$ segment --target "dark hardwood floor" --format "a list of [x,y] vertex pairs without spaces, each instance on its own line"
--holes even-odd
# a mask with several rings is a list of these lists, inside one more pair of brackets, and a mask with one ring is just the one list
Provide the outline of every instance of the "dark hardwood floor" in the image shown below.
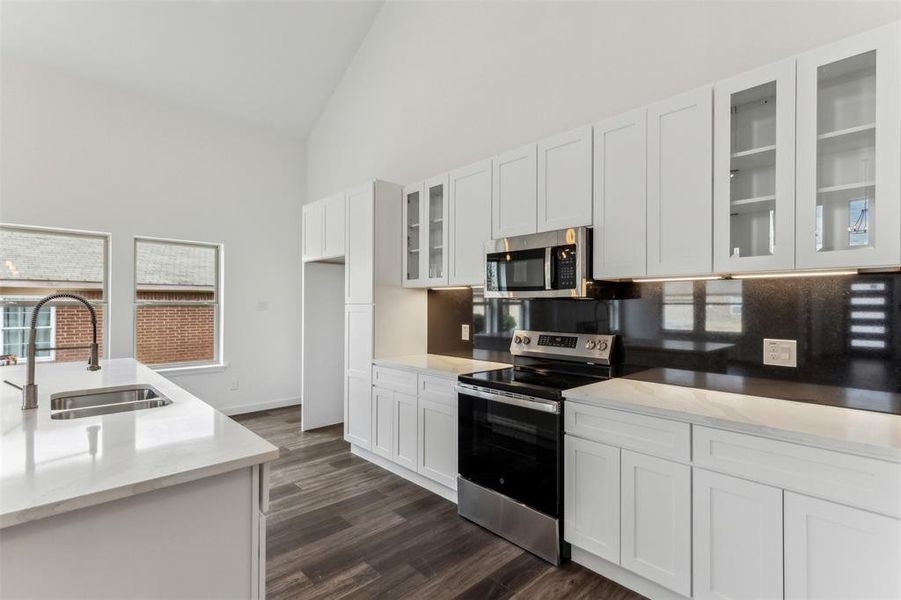
[[267,587],[269,600],[301,598],[447,598],[502,599],[600,598],[615,600],[638,600],[642,597],[573,563],[557,569],[459,516],[453,503],[351,454],[339,426],[301,433],[299,408],[293,407],[239,416],[236,420],[279,447],[282,455],[271,467],[271,509],[267,521]]

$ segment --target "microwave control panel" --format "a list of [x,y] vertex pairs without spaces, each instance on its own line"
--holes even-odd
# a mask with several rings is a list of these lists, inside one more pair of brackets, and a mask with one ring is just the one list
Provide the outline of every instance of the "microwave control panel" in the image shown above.
[[558,246],[553,248],[554,275],[555,282],[554,289],[574,289],[577,285],[576,245],[566,245],[564,246]]

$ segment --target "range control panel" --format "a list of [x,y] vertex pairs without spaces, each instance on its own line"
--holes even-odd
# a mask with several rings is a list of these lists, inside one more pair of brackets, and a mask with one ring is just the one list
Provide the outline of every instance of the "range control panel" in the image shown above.
[[523,330],[515,330],[509,351],[515,356],[552,357],[609,365],[617,336],[608,334],[577,334]]

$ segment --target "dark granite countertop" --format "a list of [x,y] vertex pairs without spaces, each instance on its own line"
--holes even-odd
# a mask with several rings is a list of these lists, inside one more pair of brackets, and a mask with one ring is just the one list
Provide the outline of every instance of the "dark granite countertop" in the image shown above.
[[703,389],[707,390],[773,398],[891,414],[901,415],[901,394],[881,391],[803,383],[782,380],[664,368],[655,368],[627,375],[625,379]]

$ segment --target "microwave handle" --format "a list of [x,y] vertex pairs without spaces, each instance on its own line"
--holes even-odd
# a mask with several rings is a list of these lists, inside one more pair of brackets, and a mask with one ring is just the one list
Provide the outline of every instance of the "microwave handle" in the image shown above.
[[552,267],[552,262],[553,248],[549,247],[545,247],[545,255],[544,266],[545,272],[544,276],[545,280],[545,290],[552,290],[552,274],[553,276]]

